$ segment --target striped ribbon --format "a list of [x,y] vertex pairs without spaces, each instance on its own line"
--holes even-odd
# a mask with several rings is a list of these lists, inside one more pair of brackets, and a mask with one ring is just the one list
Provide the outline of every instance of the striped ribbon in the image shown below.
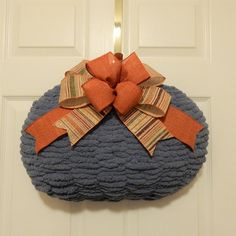
[[[134,53],[124,60],[120,67],[119,62],[111,52],[90,62],[84,61],[65,73],[65,77],[61,82],[61,87],[59,101],[61,108],[57,108],[44,115],[32,123],[25,131],[36,137],[36,147],[35,149],[37,153],[59,137],[67,133],[72,146],[75,144],[104,118],[110,111],[112,107],[112,103],[100,112],[96,110],[91,101],[85,94],[83,85],[90,82],[91,78],[93,79],[97,72],[100,76],[97,78],[114,85],[118,79],[114,75],[120,75],[116,68],[121,68],[122,73],[121,77],[123,81],[130,81],[137,84],[142,91],[141,99],[125,115],[118,112],[118,116],[123,123],[135,136],[145,148],[152,157],[158,141],[170,138],[175,137],[193,149],[195,144],[196,134],[204,127],[186,114],[170,105],[171,97],[165,90],[159,87],[166,78],[147,65],[141,63],[136,54]],[[93,92],[96,99],[96,93],[105,94],[107,90],[96,92],[96,85]],[[93,72],[91,76],[87,70],[88,66]],[[114,89],[108,89],[108,93],[115,91]],[[108,77],[100,78],[104,74]],[[107,95],[113,99],[114,95]],[[136,72],[138,77],[134,79]],[[49,135],[45,139],[45,134]]]
[[144,113],[135,108],[133,110],[124,116],[118,116],[125,125],[135,136],[146,149],[149,153],[151,155],[153,155],[156,145],[159,140],[161,140],[173,137],[173,135],[167,130],[165,126],[160,120],[155,118],[152,116],[147,115]]
[[59,99],[59,104],[61,107],[70,108],[82,107],[88,105],[89,103],[88,99],[87,98],[84,93],[84,91],[81,86],[91,78],[91,76],[87,71],[85,67],[87,61],[84,60],[76,66],[74,67],[70,70],[65,73],[65,77],[64,78],[61,82],[61,87]]
[[95,110],[93,106],[89,105],[88,106],[75,109],[71,112],[67,114],[57,121],[56,120],[55,125],[56,127],[67,131],[69,139],[72,145],[76,144],[82,137],[86,134],[94,127],[108,114],[111,109],[110,107],[102,111],[104,112],[99,113]]
[[145,88],[143,89],[143,93],[141,99],[136,107],[136,108],[145,113],[151,116],[153,116],[157,118],[160,117],[164,116],[169,106],[171,99],[171,97],[166,91],[159,87],[156,87],[152,86],[154,87]]

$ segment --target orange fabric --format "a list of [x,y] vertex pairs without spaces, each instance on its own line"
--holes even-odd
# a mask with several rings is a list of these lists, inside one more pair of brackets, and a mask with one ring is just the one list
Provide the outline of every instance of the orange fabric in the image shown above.
[[164,118],[161,118],[161,120],[164,124],[170,133],[176,138],[189,146],[194,150],[195,146],[196,137],[198,133],[204,126],[199,123],[196,121],[190,116],[184,112],[178,109],[173,106],[169,106],[169,108]]
[[145,81],[146,80],[150,77],[149,73],[146,71],[144,66],[136,54],[137,53],[132,53],[125,59],[122,62],[121,76],[120,81],[131,81],[136,84],[138,84]]
[[35,138],[35,149],[36,153],[37,153],[45,147],[47,146],[54,141],[59,137],[67,133],[66,130],[61,129],[54,126],[53,127],[54,122],[55,122],[71,111],[72,110],[60,108],[55,108],[42,116],[32,123],[31,125],[27,127],[25,131],[30,134]]
[[[141,97],[142,93],[141,89],[137,85],[142,82],[146,80],[150,77],[149,73],[146,71],[144,66],[136,54],[137,53],[133,53],[124,60],[120,60],[122,55],[114,54],[110,52],[109,53],[90,61],[86,64],[88,72],[95,77],[82,85],[86,96],[98,112],[100,112],[105,108],[110,105],[114,102],[114,107],[123,115],[127,113],[130,109],[137,105]],[[116,97],[115,92],[117,95]]]
[[99,79],[107,81],[111,87],[115,87],[118,82],[125,81],[131,81],[136,84],[143,82],[151,76],[149,74],[135,52],[131,54],[125,59],[123,61],[121,60],[122,56],[118,54],[114,54],[110,52],[93,60],[87,62],[86,67],[90,74],[95,77]]
[[108,82],[111,87],[115,87],[116,85],[119,81],[121,66],[121,62],[117,57],[113,55],[114,54],[110,52],[93,60],[87,62],[86,65],[87,69],[91,75],[101,80],[104,80]]
[[114,101],[115,97],[114,91],[106,82],[96,78],[92,78],[92,79],[83,84],[82,86],[84,90],[85,94],[89,101],[95,108],[98,112],[100,112],[108,106]]
[[100,112],[113,103],[113,105],[117,110],[120,114],[125,114],[132,108],[137,105],[142,95],[142,90],[135,84],[129,81],[118,83],[115,89],[113,89],[105,82],[95,78],[94,78],[83,84],[83,88],[86,96],[92,105],[95,107],[96,111]]
[[135,84],[129,81],[124,81],[126,82],[122,82],[117,85],[115,90],[117,94],[116,98],[113,104],[113,105],[117,111],[121,114],[125,114],[130,110],[136,105],[137,105],[142,95],[142,90]]

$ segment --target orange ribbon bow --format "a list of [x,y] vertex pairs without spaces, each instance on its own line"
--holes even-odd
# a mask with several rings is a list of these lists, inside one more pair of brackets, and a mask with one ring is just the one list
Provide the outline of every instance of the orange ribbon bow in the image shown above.
[[113,105],[117,112],[120,119],[124,124],[144,146],[151,156],[153,154],[158,141],[174,137],[194,149],[196,136],[203,126],[193,119],[187,114],[170,105],[171,97],[165,90],[159,87],[163,82],[166,79],[160,74],[141,62],[135,53],[133,53],[125,59],[121,61],[121,56],[110,52],[102,56],[91,61],[84,61],[65,73],[65,77],[61,82],[61,86],[59,102],[60,107],[53,109],[32,123],[25,131],[36,138],[35,149],[37,153],[61,136],[67,133],[72,146],[78,142],[81,138],[101,121],[110,111]]
[[100,112],[112,103],[118,112],[123,115],[127,113],[130,109],[137,105],[142,95],[142,89],[137,85],[140,83],[148,79],[150,74],[145,70],[143,65],[140,61],[138,57],[134,53],[122,61],[115,56],[111,53],[109,53],[87,63],[87,69],[90,74],[94,76],[94,77],[84,84],[82,86],[84,90],[86,96],[98,112]]

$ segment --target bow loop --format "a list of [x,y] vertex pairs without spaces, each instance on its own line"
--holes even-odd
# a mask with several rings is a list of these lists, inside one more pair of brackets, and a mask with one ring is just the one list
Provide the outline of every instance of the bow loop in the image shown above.
[[146,80],[150,77],[149,73],[145,69],[145,68],[140,60],[137,55],[133,53],[124,60],[122,62],[120,55],[113,54],[110,52],[104,55],[86,63],[87,68],[90,74],[94,76],[92,79],[83,84],[82,88],[83,87],[85,94],[89,101],[95,108],[99,112],[105,108],[113,103],[113,105],[117,110],[120,114],[124,115],[135,106],[137,105],[142,95],[142,91],[138,84]]
[[122,61],[121,76],[120,81],[130,81],[136,84],[139,84],[147,80],[150,76],[149,74],[135,52],[131,53],[126,59]]
[[98,112],[100,112],[107,107],[114,101],[115,97],[114,91],[105,81],[95,78],[93,78],[91,79],[82,85],[84,91],[86,96],[90,102]]
[[115,56],[110,52],[93,60],[89,61],[86,63],[86,67],[89,73],[94,77],[101,80],[108,82],[111,87],[114,88],[119,81],[120,77],[121,65],[121,61]]
[[116,87],[115,92],[116,90],[116,98],[113,104],[113,105],[117,111],[121,114],[125,114],[138,104],[140,99],[142,95],[142,89],[132,82],[128,81],[126,81],[119,83]]
[[171,96],[163,89],[159,87],[148,87],[150,88],[145,88],[143,89],[143,93],[140,101],[136,108],[145,113],[156,118],[159,118],[165,116],[171,100]]
[[83,88],[82,90],[82,86],[85,82],[89,81],[90,76],[85,69],[85,65],[86,61],[82,61],[82,62],[70,70],[65,73],[65,76],[63,80],[62,78],[59,100],[59,105],[64,108],[68,108],[71,109],[76,108],[83,107],[89,104],[89,100],[88,99],[85,95]]
[[154,70],[154,69],[149,66],[145,64],[143,64],[144,67],[149,74],[150,76],[150,78],[139,84],[142,88],[144,88],[154,86],[158,86],[162,85],[166,78],[158,72]]

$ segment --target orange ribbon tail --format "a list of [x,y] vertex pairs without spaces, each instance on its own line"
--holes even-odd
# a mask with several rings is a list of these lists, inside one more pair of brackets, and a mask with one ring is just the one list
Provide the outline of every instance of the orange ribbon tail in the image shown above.
[[35,121],[29,126],[27,127],[25,131],[30,134],[35,138],[35,150],[37,154],[38,154],[40,150],[41,150],[50,144],[58,138],[63,135],[67,133],[67,131],[63,129],[57,128],[56,126],[52,125],[58,120],[67,114],[71,112],[71,110],[67,109],[59,108],[55,108],[42,116]]
[[197,134],[205,127],[196,121],[189,115],[173,106],[169,106],[169,107],[165,116],[165,117],[161,118],[161,120],[164,124],[169,132],[176,138],[182,142],[186,144],[194,150],[195,146],[196,138]]

